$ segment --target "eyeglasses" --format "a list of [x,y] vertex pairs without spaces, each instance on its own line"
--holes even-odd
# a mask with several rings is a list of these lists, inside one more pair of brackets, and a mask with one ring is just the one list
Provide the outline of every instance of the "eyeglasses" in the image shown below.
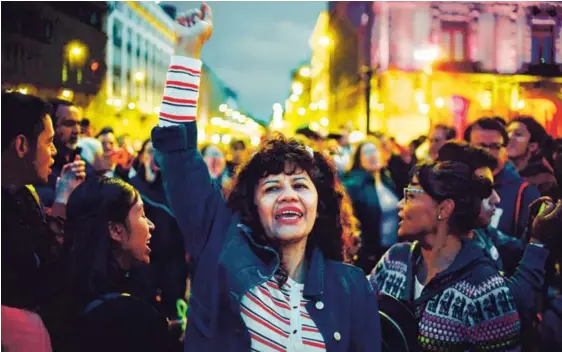
[[404,201],[406,202],[410,199],[412,194],[421,194],[425,193],[425,191],[421,189],[406,187],[408,188],[404,188],[403,191]]

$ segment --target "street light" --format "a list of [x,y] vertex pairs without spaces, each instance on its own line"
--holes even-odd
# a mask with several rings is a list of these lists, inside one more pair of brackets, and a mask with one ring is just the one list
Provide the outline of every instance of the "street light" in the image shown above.
[[83,65],[87,56],[87,48],[82,42],[75,40],[77,41],[72,41],[67,44],[68,57],[70,62],[72,65],[81,66]]
[[323,36],[321,37],[320,37],[318,42],[320,45],[325,47],[329,45],[330,43],[330,38],[327,36]]
[[292,84],[292,88],[293,92],[295,95],[299,95],[302,94],[303,90],[303,86],[302,83],[298,82],[296,82]]
[[135,73],[134,76],[135,81],[139,82],[139,83],[143,81],[144,81],[145,77],[145,76],[144,72],[139,71]]
[[306,67],[302,67],[299,71],[299,74],[303,77],[310,77],[311,73],[310,68],[305,66]]

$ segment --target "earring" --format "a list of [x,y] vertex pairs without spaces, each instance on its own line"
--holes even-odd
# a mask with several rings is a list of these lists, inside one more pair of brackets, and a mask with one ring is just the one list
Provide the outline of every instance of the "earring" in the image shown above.
[[441,215],[438,215],[437,219],[438,217],[438,220],[442,220],[442,219]]

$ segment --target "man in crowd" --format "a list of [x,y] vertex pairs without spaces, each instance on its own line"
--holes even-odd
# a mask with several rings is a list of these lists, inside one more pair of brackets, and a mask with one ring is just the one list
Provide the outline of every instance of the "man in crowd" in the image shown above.
[[[52,167],[52,173],[49,175],[47,184],[36,184],[36,190],[45,206],[50,207],[55,203],[55,191],[57,179],[61,176],[62,168],[67,164],[76,160],[80,156],[81,150],[78,146],[78,143],[81,132],[81,113],[79,109],[70,102],[59,99],[53,99],[49,101],[52,109],[48,114],[52,117],[55,134],[54,139],[54,145],[58,151],[55,157],[54,163]],[[95,175],[95,169],[88,163],[86,163],[86,173],[87,177]]]
[[2,132],[2,259],[2,346],[9,351],[50,351],[50,339],[39,315],[47,294],[49,281],[48,276],[50,266],[54,263],[63,239],[62,232],[66,211],[65,206],[70,194],[85,178],[85,162],[78,160],[62,166],[53,194],[52,216],[46,216],[42,203],[31,184],[48,184],[57,150],[54,144],[55,132],[49,113],[53,110],[44,101],[34,96],[17,93],[2,93],[2,117],[11,120],[3,125]]
[[431,160],[436,160],[440,149],[447,142],[456,138],[456,130],[443,124],[436,124],[430,131],[428,139],[429,143],[429,156]]
[[226,164],[227,172],[227,177],[232,178],[235,172],[236,167],[241,164],[245,154],[246,150],[246,145],[244,141],[240,139],[234,139],[230,144],[230,152],[231,160],[228,160]]
[[103,175],[107,177],[117,177],[127,181],[128,179],[129,169],[124,168],[123,165],[128,163],[130,159],[130,156],[125,148],[120,148],[116,137],[112,128],[106,127],[100,131],[97,137],[102,146],[102,155],[97,155],[98,161],[100,158],[104,165],[103,170]]
[[478,120],[466,128],[464,135],[464,139],[472,145],[484,148],[496,159],[498,167],[494,171],[495,183],[495,187],[501,199],[497,207],[495,215],[492,220],[491,225],[505,233],[517,238],[521,238],[528,225],[529,206],[532,202],[540,197],[540,193],[536,187],[523,181],[512,162],[507,160],[506,146],[509,140],[507,132],[504,125],[495,118],[489,118],[485,117]]

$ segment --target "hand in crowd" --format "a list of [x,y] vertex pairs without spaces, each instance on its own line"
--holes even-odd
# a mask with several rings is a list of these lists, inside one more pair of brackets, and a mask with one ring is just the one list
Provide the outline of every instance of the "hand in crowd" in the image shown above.
[[[560,200],[556,203],[549,197],[541,197],[530,204],[530,214],[537,214],[532,218],[531,227],[531,241],[543,243],[548,247],[551,247],[555,241],[561,241],[562,238],[556,238],[562,235],[560,228],[562,227],[562,204]],[[543,204],[546,204],[544,210],[540,211]]]
[[55,191],[56,193],[56,202],[66,204],[70,195],[74,190],[77,187],[85,180],[86,176],[86,163],[82,160],[81,160],[80,156],[76,156],[75,160],[71,163],[66,164],[63,168],[60,176],[57,180]]
[[211,36],[213,28],[212,19],[212,12],[210,6],[205,3],[203,3],[200,9],[194,9],[186,12],[177,19],[178,24],[176,25],[177,41],[175,53],[177,55],[190,57],[198,59],[200,56],[201,49],[205,43]]
[[115,164],[114,158],[118,154],[117,150],[113,150],[108,152],[96,154],[94,158],[93,167],[98,173],[103,173],[111,170]]

